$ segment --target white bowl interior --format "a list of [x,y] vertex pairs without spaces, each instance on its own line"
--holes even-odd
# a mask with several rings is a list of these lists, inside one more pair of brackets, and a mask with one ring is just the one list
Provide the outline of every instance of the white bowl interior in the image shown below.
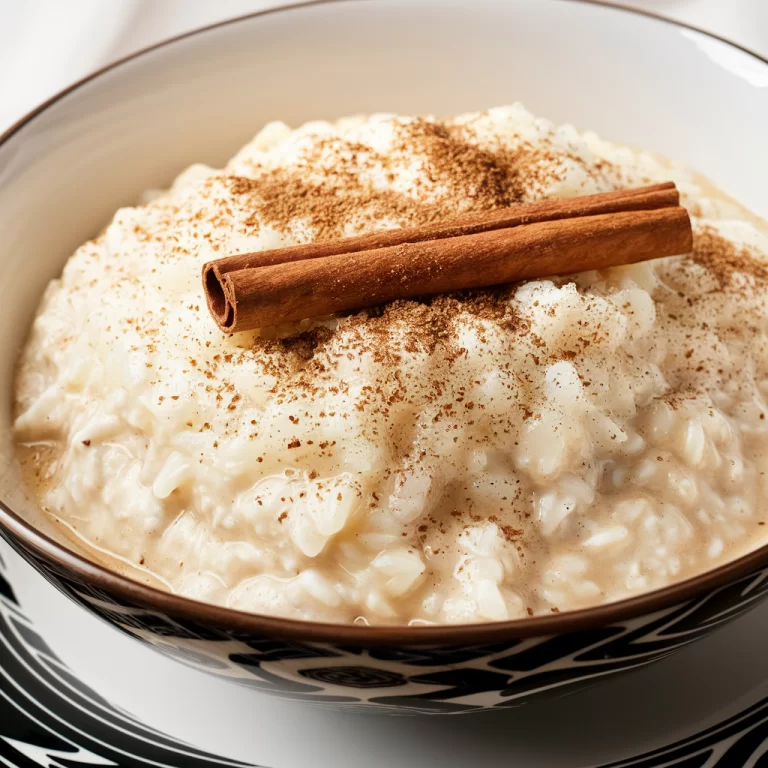
[[656,151],[695,167],[756,213],[768,217],[768,200],[764,188],[768,157],[765,148],[765,127],[768,123],[768,63],[710,37],[659,20],[590,3],[541,0],[446,2],[438,8],[429,0],[361,0],[328,3],[257,16],[211,29],[149,52],[108,71],[58,99],[14,132],[0,147],[0,402],[0,498],[18,511],[34,515],[13,463],[10,409],[15,358],[44,287],[80,243],[97,233],[118,206],[134,203],[144,189],[166,185],[176,173],[195,160],[219,165],[268,120],[279,119],[292,123],[370,111],[449,114],[522,100],[536,114],[599,132],[606,137]]

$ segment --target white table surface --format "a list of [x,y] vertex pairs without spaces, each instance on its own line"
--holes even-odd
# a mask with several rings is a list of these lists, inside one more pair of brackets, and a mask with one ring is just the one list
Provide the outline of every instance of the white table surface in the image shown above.
[[[61,88],[114,59],[173,35],[219,20],[278,5],[289,4],[290,0],[0,0],[0,131]],[[768,58],[768,0],[623,0],[623,4],[640,8],[688,23],[727,38]],[[435,12],[439,12],[440,0],[433,0]]]

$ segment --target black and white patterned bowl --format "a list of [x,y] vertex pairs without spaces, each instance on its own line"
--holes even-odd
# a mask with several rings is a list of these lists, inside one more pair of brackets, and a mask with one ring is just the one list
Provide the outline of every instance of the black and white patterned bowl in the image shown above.
[[123,61],[75,85],[36,110],[0,138],[0,395],[5,405],[0,414],[0,534],[56,586],[88,610],[168,656],[245,686],[299,700],[373,710],[446,713],[518,705],[537,697],[566,692],[664,657],[753,607],[768,594],[768,547],[685,583],[609,606],[519,621],[449,627],[383,628],[329,625],[247,614],[164,593],[106,570],[77,553],[39,513],[22,486],[12,451],[10,403],[14,361],[43,289],[78,244],[96,233],[117,207],[134,202],[144,189],[163,186],[193,160],[220,164],[268,119],[279,118],[295,124],[311,118],[380,110],[450,113],[520,100],[537,113],[591,127],[607,136],[649,147],[699,168],[759,213],[766,215],[764,129],[768,122],[768,63],[717,38],[653,18],[586,2],[523,0],[511,4],[481,0],[467,10],[461,2],[445,2],[437,14],[430,0],[329,1],[251,16],[181,37]]

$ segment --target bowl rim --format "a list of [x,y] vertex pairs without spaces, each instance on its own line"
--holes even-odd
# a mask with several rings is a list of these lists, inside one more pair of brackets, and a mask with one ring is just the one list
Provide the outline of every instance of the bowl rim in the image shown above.
[[[449,625],[408,626],[338,624],[264,615],[199,601],[143,584],[98,564],[71,550],[35,528],[0,499],[0,531],[14,549],[31,550],[43,561],[67,572],[76,580],[114,594],[145,609],[156,610],[177,618],[227,629],[291,640],[371,646],[394,645],[399,646],[471,644],[476,645],[590,630],[660,611],[726,586],[732,582],[768,566],[768,544],[714,569],[665,587],[614,602],[577,610],[496,622]],[[274,14],[300,11],[311,7],[345,3],[351,0],[300,0],[225,19],[169,37],[114,60],[61,90],[23,116],[0,135],[0,148],[22,128],[65,96],[107,72],[148,53],[220,27]],[[645,17],[661,23],[692,31],[726,44],[747,54],[768,66],[768,59],[749,49],[724,37],[649,11],[603,0],[570,0],[583,4],[616,10]]]

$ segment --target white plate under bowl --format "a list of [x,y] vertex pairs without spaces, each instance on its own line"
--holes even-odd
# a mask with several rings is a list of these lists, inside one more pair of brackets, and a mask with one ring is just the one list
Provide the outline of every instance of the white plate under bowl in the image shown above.
[[[228,23],[153,50],[108,71],[56,99],[5,140],[0,185],[14,185],[14,200],[0,210],[0,228],[4,243],[0,293],[23,290],[30,316],[12,315],[0,301],[0,323],[6,344],[18,345],[44,286],[76,246],[97,231],[119,205],[134,203],[143,189],[164,185],[190,161],[219,164],[268,120],[278,118],[291,123],[368,111],[453,113],[521,100],[534,112],[674,157],[702,171],[759,214],[768,217],[768,198],[765,194],[765,127],[768,123],[768,64],[726,43],[671,23],[590,3],[537,0],[432,3],[427,0],[360,0],[317,4]],[[362,717],[265,698],[174,665],[73,607],[12,556],[13,586],[44,636],[87,683],[156,726],[215,751],[275,768],[303,765],[461,765],[588,766],[636,754],[705,729],[746,708],[758,713],[768,671],[764,642],[768,612],[762,608],[694,647],[643,672],[569,698],[519,710],[447,719]],[[8,403],[12,355],[1,355],[0,399]],[[33,269],[32,278],[19,283],[18,274]],[[0,414],[0,429],[8,429],[8,414]],[[40,226],[24,225],[32,216]]]

